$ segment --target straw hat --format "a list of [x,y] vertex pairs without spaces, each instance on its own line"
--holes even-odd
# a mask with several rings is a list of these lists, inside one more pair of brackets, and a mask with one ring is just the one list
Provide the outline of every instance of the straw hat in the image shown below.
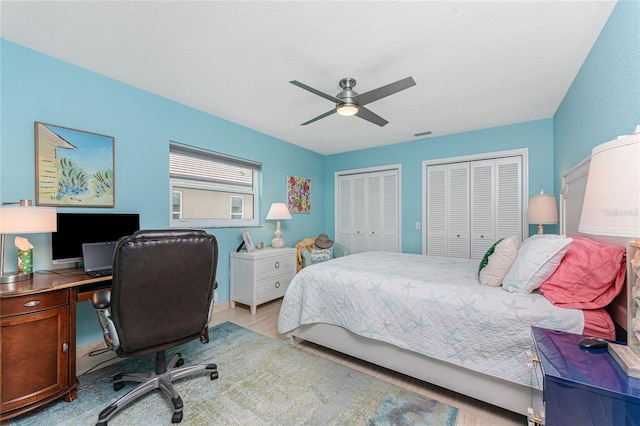
[[315,245],[320,248],[329,248],[333,245],[334,241],[330,240],[327,234],[319,234],[315,241]]

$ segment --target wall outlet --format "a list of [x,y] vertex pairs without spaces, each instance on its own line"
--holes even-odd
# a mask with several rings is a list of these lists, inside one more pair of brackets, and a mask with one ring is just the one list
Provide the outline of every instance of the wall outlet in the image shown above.
[[416,230],[420,230],[421,228],[421,223],[419,222],[415,222],[415,228]]
[[214,290],[214,303],[217,302],[218,302],[218,291],[216,290]]

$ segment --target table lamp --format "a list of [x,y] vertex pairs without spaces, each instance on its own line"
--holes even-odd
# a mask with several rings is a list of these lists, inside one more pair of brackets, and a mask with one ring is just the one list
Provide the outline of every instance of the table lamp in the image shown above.
[[286,203],[272,203],[265,220],[277,220],[276,230],[274,233],[275,237],[272,239],[271,246],[274,248],[283,248],[285,243],[283,238],[281,238],[282,234],[280,227],[280,220],[288,219],[292,218],[287,207]]
[[18,272],[5,274],[4,269],[5,245],[5,234],[23,234],[36,233],[55,232],[57,228],[56,213],[56,209],[49,207],[36,207],[32,206],[31,200],[22,200],[18,203],[4,203],[0,209],[0,283],[11,283],[26,280],[33,277],[33,272],[23,273]]
[[528,223],[538,224],[538,234],[543,235],[543,224],[558,224],[558,213],[555,196],[549,194],[545,194],[542,190],[539,195],[535,195],[530,198],[528,210]]
[[[625,238],[635,245],[640,244],[640,172],[640,124],[631,135],[620,136],[616,139],[596,146],[592,151],[579,228],[580,233]],[[640,268],[633,267],[633,259],[627,259],[631,264],[627,293],[628,337],[627,346],[609,343],[609,352],[628,375],[640,378]],[[635,286],[631,288],[635,277]]]

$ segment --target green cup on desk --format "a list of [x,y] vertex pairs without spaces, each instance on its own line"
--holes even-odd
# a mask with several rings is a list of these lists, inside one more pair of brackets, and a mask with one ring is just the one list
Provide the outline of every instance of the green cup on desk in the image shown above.
[[33,271],[33,249],[27,250],[18,250],[18,272],[23,274],[32,273]]

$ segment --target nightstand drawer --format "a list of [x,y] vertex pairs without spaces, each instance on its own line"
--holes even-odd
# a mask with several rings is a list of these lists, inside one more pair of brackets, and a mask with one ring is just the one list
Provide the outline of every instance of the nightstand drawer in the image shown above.
[[257,293],[256,298],[258,303],[275,299],[284,295],[291,281],[295,275],[295,273],[288,274],[263,280],[257,281]]
[[256,263],[256,271],[259,279],[263,278],[272,277],[289,273],[295,272],[295,257],[289,256],[279,256],[281,257],[276,257],[259,260]]

